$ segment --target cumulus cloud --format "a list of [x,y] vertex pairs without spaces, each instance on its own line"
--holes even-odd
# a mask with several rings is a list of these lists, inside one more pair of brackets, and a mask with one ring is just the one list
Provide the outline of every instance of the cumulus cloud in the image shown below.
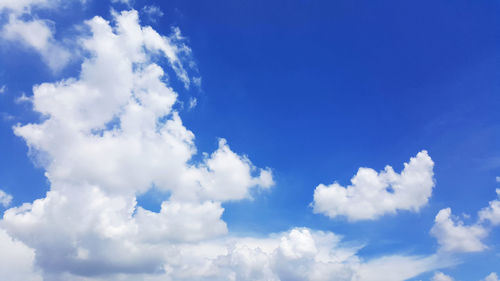
[[346,187],[342,186],[336,182],[328,186],[321,184],[317,186],[314,192],[314,200],[312,204],[315,213],[320,213],[332,218],[339,216],[345,216],[349,221],[366,220],[372,220],[388,213],[394,213],[399,210],[406,210],[417,211],[427,203],[434,187],[433,170],[434,163],[426,151],[421,151],[416,156],[411,158],[409,163],[405,163],[403,171],[399,174],[395,172],[391,166],[386,166],[384,170],[378,173],[374,170],[370,168],[360,168],[357,173],[351,180],[351,185]]
[[[436,237],[441,249],[442,250],[450,252],[479,252],[489,248],[481,241],[489,234],[491,227],[500,224],[500,201],[496,199],[489,202],[489,206],[482,209],[478,212],[478,220],[473,224],[469,225],[465,225],[463,221],[452,215],[451,208],[446,208],[439,211],[435,218],[435,223],[431,230],[431,234]],[[500,196],[500,189],[496,189],[497,196]]]
[[441,272],[436,272],[433,277],[432,280],[433,281],[454,281],[454,279],[452,277],[445,274]]
[[2,205],[4,207],[8,207],[10,204],[13,198],[10,194],[8,194],[4,191],[0,189],[0,205]]
[[13,239],[4,230],[0,228],[0,274],[3,280],[16,281],[42,281],[41,275],[36,270],[34,266],[34,259],[35,255],[34,250],[29,248],[21,242]]
[[[270,188],[274,183],[271,170],[256,168],[246,156],[241,156],[232,151],[225,139],[220,139],[218,148],[197,163],[191,163],[192,156],[197,152],[194,142],[194,134],[184,127],[178,114],[173,108],[178,96],[165,82],[163,69],[153,61],[158,55],[164,56],[181,81],[189,84],[189,77],[183,67],[180,56],[186,49],[177,30],[169,37],[161,36],[150,27],[140,26],[136,10],[115,15],[116,27],[98,16],[86,22],[93,36],[82,39],[83,45],[91,55],[83,62],[80,76],[53,83],[45,83],[34,87],[32,102],[35,110],[46,116],[43,122],[16,126],[14,130],[37,155],[41,155],[52,188],[45,197],[6,211],[0,225],[12,235],[36,251],[36,262],[43,270],[46,277],[64,272],[90,276],[112,273],[156,273],[165,271],[166,257],[178,255],[179,249],[171,245],[216,238],[227,233],[227,228],[221,217],[223,209],[220,202],[250,198],[250,188]],[[136,196],[154,186],[171,194],[170,198],[164,202],[159,213],[152,212],[137,206]]]
[[446,208],[439,211],[435,218],[435,223],[431,230],[431,234],[436,237],[439,244],[442,250],[452,252],[478,252],[488,248],[480,241],[488,235],[488,231],[483,226],[476,224],[468,226],[464,225],[463,221],[453,217],[450,208]]
[[[499,225],[500,223],[500,200],[497,199],[489,202],[489,206],[479,211],[479,218],[481,222],[487,221],[491,222],[492,225]],[[496,189],[497,196],[500,198],[500,189]]]
[[[17,276],[23,280],[40,280],[40,273],[45,281],[156,280],[232,280],[245,281],[300,280],[323,281],[331,280],[388,281],[404,280],[450,264],[435,256],[392,255],[366,260],[357,255],[361,247],[344,244],[342,238],[334,233],[298,228],[260,238],[232,236],[222,218],[224,202],[251,198],[252,190],[269,188],[275,184],[270,168],[257,168],[248,157],[233,151],[225,139],[220,139],[216,149],[195,161],[194,157],[198,152],[194,141],[195,135],[183,125],[180,115],[175,109],[178,94],[170,87],[159,57],[165,58],[178,79],[188,87],[192,80],[184,66],[190,52],[177,28],[170,36],[162,36],[150,27],[140,25],[137,11],[132,10],[114,14],[112,23],[98,16],[86,22],[91,34],[81,39],[82,46],[90,56],[83,60],[79,76],[33,87],[33,109],[44,116],[40,122],[14,126],[15,134],[24,139],[45,170],[51,186],[45,197],[6,210],[0,224],[0,242],[20,253],[19,264],[0,269],[7,271],[4,276]],[[389,168],[374,177],[394,190],[392,200],[403,200],[391,208],[417,210],[430,195],[432,188],[432,162],[425,152],[420,152],[399,175]],[[159,212],[149,211],[138,205],[136,197],[154,187],[171,195],[162,204]],[[415,191],[419,185],[426,185],[428,190]],[[417,202],[409,202],[409,197],[418,197]]]
[[484,277],[486,278],[482,280],[484,281],[497,281],[499,280],[498,275],[494,272],[493,272],[486,277]]

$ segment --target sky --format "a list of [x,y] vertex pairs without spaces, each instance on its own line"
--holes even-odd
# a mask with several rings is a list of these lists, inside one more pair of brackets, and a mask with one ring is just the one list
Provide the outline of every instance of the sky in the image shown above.
[[0,5],[0,276],[10,281],[136,281],[229,280],[248,281],[420,281],[498,281],[500,272],[500,16],[499,1],[332,1],[310,0],[270,1],[222,0],[218,1],[78,0],[1,0]]

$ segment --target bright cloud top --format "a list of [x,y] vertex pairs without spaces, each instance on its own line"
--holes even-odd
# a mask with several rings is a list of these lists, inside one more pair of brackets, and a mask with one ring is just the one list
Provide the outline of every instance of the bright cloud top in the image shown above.
[[332,218],[339,216],[345,216],[349,221],[368,220],[372,220],[388,213],[394,213],[399,210],[406,210],[417,211],[428,202],[434,186],[433,171],[434,163],[426,151],[421,151],[416,156],[411,158],[409,163],[405,163],[403,171],[399,174],[395,172],[391,166],[386,166],[384,170],[379,173],[370,168],[360,168],[357,173],[351,180],[352,184],[346,187],[342,186],[336,182],[328,186],[321,184],[317,186],[314,192],[314,201],[312,205],[315,213],[320,213]]

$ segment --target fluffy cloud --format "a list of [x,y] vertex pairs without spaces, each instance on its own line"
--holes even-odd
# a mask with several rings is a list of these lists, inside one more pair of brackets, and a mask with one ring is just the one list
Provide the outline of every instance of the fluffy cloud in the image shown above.
[[441,272],[436,272],[433,277],[432,280],[433,281],[453,281],[454,279],[452,277],[445,274]]
[[344,216],[351,221],[375,219],[387,213],[394,213],[399,210],[406,210],[417,211],[427,203],[434,187],[433,170],[434,163],[428,155],[426,151],[421,151],[416,156],[411,158],[409,163],[405,163],[403,171],[399,174],[395,172],[391,166],[386,166],[384,170],[378,173],[374,170],[369,168],[360,168],[357,173],[351,180],[351,185],[344,187],[336,182],[328,186],[321,184],[317,186],[314,192],[314,201],[312,205],[315,213],[320,213],[332,218],[339,216]]
[[[480,210],[479,214],[479,218],[481,222],[487,221],[491,222],[492,225],[499,225],[500,223],[500,200],[494,200],[489,202],[489,206]],[[500,189],[496,189],[497,196],[500,197]]]
[[499,280],[498,275],[494,272],[493,272],[490,274],[486,277],[485,277],[484,281],[497,281]]
[[10,204],[13,198],[12,197],[10,194],[8,194],[2,190],[0,188],[0,205],[2,205],[4,207],[8,207]]
[[[194,134],[185,128],[177,112],[172,109],[178,96],[166,83],[164,70],[153,61],[160,55],[167,58],[169,64],[180,80],[188,87],[190,80],[181,62],[181,57],[190,53],[177,29],[170,37],[161,36],[151,28],[140,26],[136,10],[115,15],[116,27],[98,16],[86,23],[93,36],[80,40],[91,56],[83,62],[80,76],[55,83],[46,83],[34,87],[32,102],[35,110],[47,117],[41,123],[16,126],[14,132],[23,138],[45,168],[51,187],[45,198],[7,210],[0,225],[12,235],[36,251],[36,264],[41,267],[48,280],[55,279],[63,273],[91,276],[114,273],[157,273],[165,271],[167,257],[182,256],[178,244],[216,238],[227,233],[226,225],[221,219],[223,201],[250,198],[250,188],[270,188],[274,183],[270,169],[257,169],[246,156],[240,156],[232,151],[225,140],[221,139],[217,150],[196,163],[191,163],[192,156],[197,152],[194,143]],[[171,194],[170,198],[164,202],[159,213],[152,212],[137,206],[136,196],[154,186]]]
[[439,211],[435,218],[435,223],[431,230],[431,234],[437,238],[442,250],[452,252],[478,252],[488,248],[480,241],[488,235],[488,231],[481,225],[477,224],[466,227],[462,221],[452,217],[451,211],[450,207]]
[[[491,227],[500,224],[500,201],[497,199],[489,202],[489,206],[482,209],[478,212],[478,219],[476,223],[467,226],[458,218],[453,216],[450,208],[443,209],[436,215],[434,225],[431,230],[431,234],[437,238],[442,250],[450,252],[478,252],[487,249],[487,246],[481,241],[489,234]],[[500,196],[500,189],[496,189],[497,196]],[[489,221],[489,225],[485,223]]]
[[16,281],[41,281],[42,279],[40,274],[36,272],[34,265],[34,259],[35,255],[34,250],[29,248],[19,241],[12,239],[5,231],[0,228],[0,274],[3,280]]
[[54,70],[58,71],[67,64],[70,58],[70,54],[61,44],[54,39],[54,26],[50,21],[37,18],[32,13],[32,8],[54,8],[61,4],[54,0],[8,0],[0,3],[0,11],[5,10],[9,15],[9,21],[1,28],[0,37],[4,39],[17,42],[29,47],[37,51],[48,66]]
[[[117,13],[112,24],[98,16],[86,22],[91,35],[80,40],[89,56],[83,61],[80,76],[34,86],[32,102],[35,111],[44,115],[40,123],[17,125],[14,129],[15,134],[24,139],[39,162],[44,168],[51,187],[44,198],[6,210],[0,224],[0,241],[20,254],[17,264],[4,268],[6,276],[13,276],[28,280],[40,280],[39,269],[45,281],[144,280],[148,281],[195,280],[300,280],[323,281],[329,280],[396,281],[414,277],[424,272],[449,265],[435,256],[428,257],[397,255],[365,260],[356,255],[361,246],[346,246],[339,235],[305,228],[294,228],[289,231],[258,238],[232,236],[221,218],[224,211],[222,202],[251,198],[252,189],[269,189],[274,183],[271,169],[255,167],[248,157],[235,153],[224,139],[220,139],[216,150],[196,161],[192,157],[198,153],[194,141],[194,134],[185,127],[175,107],[178,95],[169,85],[169,79],[178,78],[188,88],[192,80],[183,64],[191,53],[176,28],[171,36],[162,36],[150,27],[140,26],[137,11]],[[375,179],[395,190],[388,195],[406,203],[397,203],[395,208],[417,210],[430,195],[432,188],[432,161],[423,151],[408,164],[399,176],[390,167],[380,174],[375,173]],[[138,206],[136,197],[153,187],[171,195],[162,203],[160,212],[153,212]],[[164,68],[155,62],[160,57],[165,58],[176,77],[166,77]],[[422,185],[427,185],[427,191],[420,190]]]

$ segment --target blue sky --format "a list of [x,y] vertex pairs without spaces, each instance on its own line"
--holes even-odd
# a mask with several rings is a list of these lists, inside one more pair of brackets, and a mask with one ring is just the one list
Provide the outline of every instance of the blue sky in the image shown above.
[[[325,279],[317,279],[310,273],[288,272],[290,264],[275,265],[274,257],[287,254],[285,244],[268,251],[269,276],[242,273],[248,264],[232,265],[184,278],[199,280],[383,280],[372,267],[397,268],[401,259],[409,259],[408,268],[419,268],[415,273],[395,274],[392,280],[483,280],[489,273],[500,272],[499,245],[500,204],[495,191],[500,187],[500,94],[500,3],[493,1],[275,1],[84,1],[32,0],[0,4],[0,87],[4,86],[0,98],[0,190],[13,198],[0,206],[3,246],[19,250],[34,272],[17,272],[15,266],[0,266],[14,280],[129,280],[119,278],[163,278],[167,280],[185,280],[168,270],[168,260],[157,258],[163,269],[153,273],[142,267],[127,273],[125,261],[116,260],[97,269],[100,242],[108,241],[113,252],[124,253],[122,241],[141,241],[138,252],[146,252],[147,245],[157,245],[164,253],[168,247],[220,247],[228,239],[239,245],[252,238],[264,250],[273,238],[294,241],[295,234],[312,235],[318,249],[324,232],[344,237],[330,252],[350,251],[355,259],[340,262],[350,274],[324,273]],[[132,77],[147,75],[145,64],[156,63],[166,73],[158,81],[177,92],[177,97],[164,88],[166,98],[176,99],[159,110],[157,124],[167,124],[178,111],[183,127],[193,132],[192,145],[182,128],[172,136],[183,144],[177,149],[157,145],[153,154],[146,153],[151,140],[139,138],[133,144],[144,148],[141,153],[129,156],[127,144],[116,155],[84,146],[93,141],[95,130],[110,131],[118,141],[133,139],[124,128],[127,102],[113,109],[109,87],[82,74],[82,62],[104,80],[120,82],[120,72],[90,62],[107,59],[105,47],[88,48],[83,41],[89,38],[96,47],[102,38],[84,22],[98,16],[109,21],[115,35],[121,35],[116,23],[126,10],[136,10],[142,27],[151,26],[167,46],[151,45],[145,38],[139,50],[119,49],[115,51],[133,62]],[[104,233],[94,230],[105,224],[113,225],[118,213],[126,217],[125,209],[93,209],[111,216],[68,237],[77,237],[63,250],[48,251],[50,240],[31,241],[30,235],[59,235],[66,240],[67,228],[53,224],[59,217],[17,207],[41,198],[49,209],[62,216],[65,209],[56,201],[90,188],[90,184],[110,200],[137,200],[131,219],[123,219],[122,230],[134,225],[141,233],[156,223],[142,218],[165,212],[165,225],[158,239]],[[354,219],[357,200],[342,205],[329,200],[321,211],[315,196],[318,185],[347,187],[362,166],[380,172],[389,164],[398,175],[412,158],[425,149],[433,164],[414,176],[422,182],[411,192],[408,181],[389,180],[411,198],[423,196],[425,200],[408,203],[396,196],[392,207],[380,207],[375,197],[365,203],[381,212],[366,219]],[[34,97],[33,85],[57,82],[72,77],[86,89],[81,97],[70,87]],[[203,219],[221,227],[219,232],[203,235],[211,225],[201,225],[194,211],[210,206],[213,217]],[[87,209],[77,207],[67,215],[73,221],[85,220]],[[452,215],[440,223],[435,221],[438,212],[451,208]],[[63,124],[41,129],[40,138],[29,124]],[[26,27],[28,22],[51,34],[46,37]],[[58,258],[76,252],[73,262],[58,262]],[[179,242],[178,236],[192,237],[188,230],[202,236]],[[158,89],[146,84],[140,90],[155,94]],[[82,142],[71,142],[69,135],[81,133]],[[181,257],[186,266],[201,257]],[[200,187],[182,186],[190,180],[200,182]],[[30,224],[22,220],[23,211],[31,214]],[[83,124],[95,116],[104,123]],[[186,212],[168,213],[174,204]],[[128,161],[122,170],[107,169]],[[124,183],[113,183],[112,177],[125,178]],[[163,48],[174,51],[174,57],[167,56]],[[426,266],[415,264],[438,258]],[[131,95],[139,95],[139,88],[132,88]],[[121,44],[138,39],[125,37]],[[176,38],[174,26],[183,34]],[[383,257],[396,258],[392,264]],[[98,97],[87,100],[94,91]],[[82,205],[91,206],[95,198]]]

